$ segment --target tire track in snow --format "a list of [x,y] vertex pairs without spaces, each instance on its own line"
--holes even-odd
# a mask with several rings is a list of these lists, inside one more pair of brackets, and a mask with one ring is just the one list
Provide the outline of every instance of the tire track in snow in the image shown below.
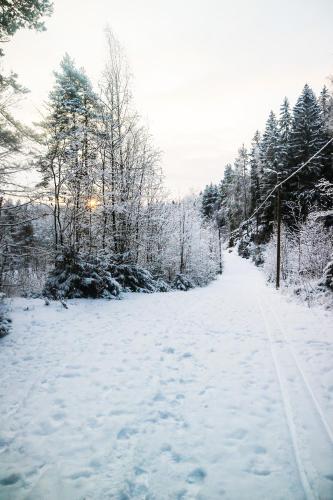
[[284,411],[288,428],[291,438],[292,447],[293,449],[300,480],[306,499],[308,500],[319,499],[316,495],[315,496],[309,483],[301,460],[299,447],[297,441],[295,425],[293,420],[290,399],[285,389],[281,371],[273,345],[273,341],[272,334],[269,327],[265,313],[259,298],[258,299],[258,306],[262,316],[270,347],[272,357],[280,389]]
[[306,376],[302,367],[294,350],[287,337],[288,337],[286,329],[282,324],[275,311],[271,304],[269,304],[269,308],[277,323],[281,332],[286,346],[287,346],[296,366],[305,386],[310,396],[317,411],[318,415],[325,430],[329,439],[333,446],[333,432],[329,425],[323,412],[319,404],[316,396]]
[[[273,361],[279,384],[287,422],[300,479],[306,499],[329,500],[333,499],[333,449],[331,437],[331,431],[315,396],[286,338],[285,332],[275,313],[262,297],[258,296],[258,303],[269,342]],[[265,311],[271,314],[269,322]],[[282,336],[278,335],[277,330]]]

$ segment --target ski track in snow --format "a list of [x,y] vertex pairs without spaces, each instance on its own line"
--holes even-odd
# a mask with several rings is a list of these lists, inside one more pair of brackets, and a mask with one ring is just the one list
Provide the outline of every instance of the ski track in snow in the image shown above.
[[128,294],[123,301],[85,300],[69,301],[69,310],[54,302],[48,307],[40,300],[13,299],[13,333],[0,341],[0,500],[172,499],[291,500],[312,499],[333,500],[333,364],[332,313],[319,309],[310,310],[287,300],[265,284],[263,275],[250,263],[226,252],[224,275],[207,287],[186,292],[146,295]]

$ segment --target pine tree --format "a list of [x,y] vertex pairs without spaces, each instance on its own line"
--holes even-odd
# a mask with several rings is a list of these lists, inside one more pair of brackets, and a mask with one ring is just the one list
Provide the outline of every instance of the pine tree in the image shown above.
[[[53,2],[49,0],[15,0],[15,2],[11,2],[7,1],[1,2],[0,25],[0,42],[2,43],[7,42],[20,28],[33,29],[40,31],[45,30],[45,27],[41,17],[51,15]],[[3,50],[0,48],[0,56],[4,55]]]
[[[94,144],[97,126],[98,100],[84,71],[76,69],[74,61],[66,54],[61,63],[61,71],[56,73],[56,83],[50,94],[49,107],[49,115],[43,126],[45,133],[45,139],[47,146],[47,153],[40,161],[40,166],[44,179],[44,185],[53,184],[54,214],[55,244],[74,246],[78,249],[83,245],[91,246],[91,211],[94,198],[94,173],[96,154]],[[66,241],[62,222],[61,209],[65,203],[67,207],[67,222]]]

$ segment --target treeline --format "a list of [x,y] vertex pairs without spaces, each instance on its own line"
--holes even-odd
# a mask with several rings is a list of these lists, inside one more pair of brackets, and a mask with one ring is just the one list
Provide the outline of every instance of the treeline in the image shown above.
[[[110,30],[106,32],[107,51],[106,66],[95,90],[84,70],[77,68],[74,61],[67,55],[62,60],[59,71],[55,73],[55,83],[49,95],[45,117],[35,130],[28,130],[9,118],[8,91],[14,97],[22,89],[9,83],[0,88],[0,99],[8,117],[0,124],[3,140],[0,144],[2,159],[0,175],[0,291],[10,294],[44,294],[52,298],[118,296],[120,291],[165,291],[171,288],[185,289],[206,284],[220,271],[220,262],[218,234],[213,224],[202,219],[199,199],[195,197],[171,201],[166,196],[160,162],[161,153],[155,148],[148,130],[142,124],[133,104],[128,67],[123,51]],[[23,169],[39,172],[41,180],[37,186],[30,188],[21,185],[19,172]]]
[[[202,211],[207,220],[213,220],[225,236],[239,242],[239,253],[246,257],[252,255],[257,264],[262,264],[264,260],[262,245],[268,243],[274,236],[276,220],[276,194],[267,197],[277,184],[291,175],[329,142],[332,137],[333,121],[333,101],[332,94],[325,85],[318,98],[307,83],[292,110],[288,98],[284,99],[278,116],[271,110],[263,132],[256,131],[249,150],[243,144],[233,164],[226,165],[223,178],[219,185],[209,184],[204,190],[202,197]],[[316,279],[323,271],[333,249],[332,236],[332,221],[333,199],[332,195],[333,175],[333,143],[329,143],[306,167],[301,170],[280,188],[281,211],[284,231],[283,278],[297,282],[306,275]],[[326,251],[318,252],[314,247],[309,251],[310,242],[321,242]],[[322,256],[320,263],[309,260],[312,250],[314,254]],[[252,214],[256,214],[247,224],[243,224]],[[271,264],[268,275],[274,274]],[[265,200],[264,205],[258,210]]]

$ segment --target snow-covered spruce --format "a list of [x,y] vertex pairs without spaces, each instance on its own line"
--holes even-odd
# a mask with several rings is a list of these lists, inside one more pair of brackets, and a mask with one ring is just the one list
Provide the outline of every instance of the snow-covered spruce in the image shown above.
[[44,296],[52,299],[69,298],[110,298],[119,297],[120,292],[139,292],[143,293],[166,292],[172,288],[160,278],[155,279],[149,271],[136,265],[114,262],[110,262],[110,257],[105,256],[93,257],[83,253],[78,253],[71,249],[65,249],[56,259],[55,266],[48,277],[43,292]]
[[158,292],[166,292],[170,290],[170,286],[161,279],[154,279],[151,273],[147,270],[139,266],[128,264],[109,264],[107,269],[120,285],[124,291],[149,293]]
[[121,287],[106,268],[103,262],[98,258],[81,255],[75,252],[71,249],[65,249],[56,259],[55,266],[48,277],[44,287],[43,295],[51,299],[68,298],[111,298],[118,297],[121,291]]
[[8,316],[7,310],[5,302],[5,297],[3,293],[0,293],[0,338],[1,338],[5,336],[10,332],[11,324],[11,320]]
[[332,260],[328,263],[324,270],[323,277],[321,281],[320,280],[320,285],[322,285],[328,288],[333,292],[333,257],[332,255]]
[[250,243],[249,238],[242,238],[238,245],[238,254],[242,257],[248,259],[250,256],[251,255],[249,245],[250,247]]
[[178,290],[185,291],[195,287],[193,281],[184,275],[182,274],[178,274],[175,278],[174,282],[173,283],[173,288]]

